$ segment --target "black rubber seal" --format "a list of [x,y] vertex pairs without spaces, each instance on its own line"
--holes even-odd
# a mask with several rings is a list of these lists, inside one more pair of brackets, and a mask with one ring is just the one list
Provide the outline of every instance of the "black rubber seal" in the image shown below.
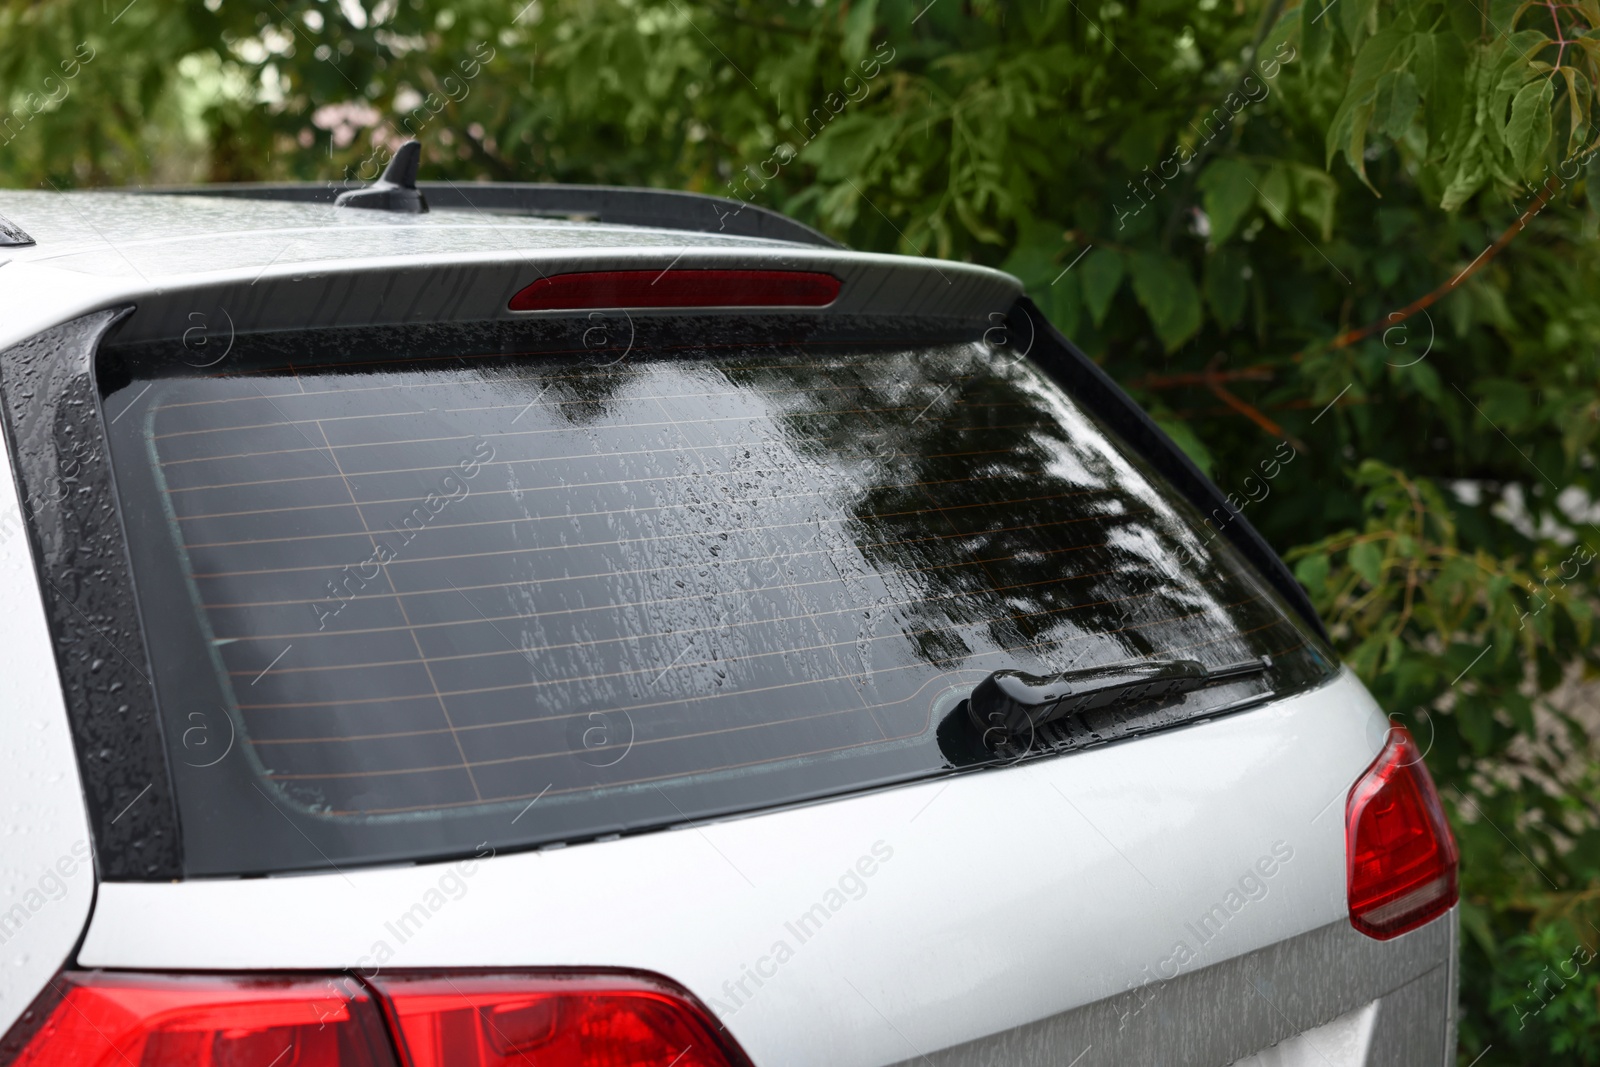
[[102,337],[130,308],[99,311],[53,328],[0,353],[0,407],[64,694],[94,838],[97,870],[102,881],[170,880],[181,876],[181,844],[177,810],[115,494],[95,372],[95,355]]
[[1170,481],[1174,487],[1205,514],[1215,520],[1218,527],[1324,641],[1328,641],[1327,631],[1308,595],[1279,556],[1240,511],[1228,503],[1225,495],[1119,385],[1053,326],[1026,295],[1012,306],[1006,322],[1007,339],[1070,390]]

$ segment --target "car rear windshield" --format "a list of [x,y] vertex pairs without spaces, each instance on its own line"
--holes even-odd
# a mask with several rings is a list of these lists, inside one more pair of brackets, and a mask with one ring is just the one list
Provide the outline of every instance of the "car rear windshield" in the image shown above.
[[1177,709],[1190,717],[1263,689],[1288,692],[1327,677],[1327,655],[1259,574],[1072,397],[1029,361],[975,339],[742,342],[609,340],[606,351],[437,352],[390,333],[364,343],[274,344],[257,360],[192,370],[183,351],[126,364],[126,382],[105,400],[118,487],[177,790],[189,873],[249,873],[573,842],[822,797],[949,771],[937,726],[988,672],[1009,667],[1040,674],[1164,657],[1221,665],[1270,654],[1272,672],[1183,697]]

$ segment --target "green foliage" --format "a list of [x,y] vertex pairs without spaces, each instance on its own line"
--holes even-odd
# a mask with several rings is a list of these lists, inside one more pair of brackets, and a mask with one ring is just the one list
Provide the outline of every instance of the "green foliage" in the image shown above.
[[1125,274],[1124,259],[1121,253],[1109,246],[1090,250],[1083,260],[1080,277],[1083,296],[1095,326],[1100,326],[1104,321]]
[[1203,194],[1203,204],[1210,221],[1212,238],[1217,245],[1224,244],[1254,207],[1257,199],[1256,173],[1254,167],[1244,160],[1223,157],[1211,163],[1200,177],[1198,185]]
[[1492,960],[1502,968],[1490,1004],[1492,1011],[1516,1020],[1505,1032],[1507,1057],[1517,1056],[1519,1062],[1558,1062],[1591,1063],[1600,1058],[1600,966],[1596,966],[1597,931],[1586,921],[1574,922],[1570,917],[1547,917],[1530,932],[1510,938]]
[[1590,125],[1600,47],[1600,4],[1589,0],[1574,4],[1496,4],[1472,12],[1450,3],[1400,3],[1373,10],[1368,21],[1382,26],[1355,49],[1352,72],[1326,137],[1328,159],[1340,153],[1364,181],[1366,152],[1372,136],[1399,146],[1403,155],[1426,167],[1439,185],[1439,206],[1454,211],[1486,185],[1513,193],[1563,159],[1592,153],[1600,143]]
[[784,209],[860,248],[961,258],[1012,269],[1056,322],[1136,393],[1225,486],[1255,469],[1287,437],[1299,456],[1249,516],[1290,558],[1330,621],[1341,650],[1382,702],[1422,738],[1463,846],[1463,1063],[1600,1062],[1592,965],[1529,1013],[1526,983],[1564,958],[1600,918],[1600,814],[1586,728],[1549,700],[1563,680],[1593,674],[1595,441],[1600,429],[1600,167],[1594,123],[1600,56],[1600,0],[1550,5],[1506,0],[1275,0],[970,2],[685,0],[230,0],[223,2],[0,0],[0,182],[41,188],[136,182],[372,177],[390,148],[417,133],[431,176],[634,184],[697,189]]
[[1201,323],[1200,296],[1183,262],[1156,252],[1138,252],[1131,257],[1130,268],[1132,285],[1140,303],[1147,312],[1159,338],[1169,351],[1178,347],[1198,330]]

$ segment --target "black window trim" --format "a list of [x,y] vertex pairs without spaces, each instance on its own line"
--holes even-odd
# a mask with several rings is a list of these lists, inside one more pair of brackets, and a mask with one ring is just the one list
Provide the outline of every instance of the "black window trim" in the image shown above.
[[102,338],[133,309],[127,306],[94,312],[51,328],[0,353],[0,410],[64,696],[92,833],[98,877],[115,881],[167,881],[183,877],[181,833],[163,723],[158,712],[124,531],[113,479],[95,363]]

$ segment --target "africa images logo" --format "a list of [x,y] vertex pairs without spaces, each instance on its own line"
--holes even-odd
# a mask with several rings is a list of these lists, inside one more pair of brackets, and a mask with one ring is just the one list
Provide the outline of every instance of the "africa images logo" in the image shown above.
[[1130,982],[1129,991],[1138,994],[1136,1004],[1126,1007],[1121,1014],[1119,1030],[1126,1028],[1134,1016],[1138,1015],[1159,992],[1162,984],[1182,973],[1183,969],[1198,960],[1207,946],[1221,935],[1227,925],[1251,903],[1265,899],[1270,890],[1270,880],[1294,858],[1293,846],[1282,840],[1271,843],[1269,855],[1264,855],[1236,879],[1225,894],[1195,919],[1184,924],[1184,931],[1194,939],[1195,945],[1191,946],[1187,937],[1177,940],[1169,953],[1155,965],[1154,974],[1148,964],[1142,969],[1143,981]]
[[709,997],[708,1002],[720,1018],[727,1018],[746,1006],[766,982],[776,977],[781,967],[795,957],[799,948],[820,934],[826,924],[852,901],[860,901],[868,892],[868,882],[894,855],[894,849],[880,838],[870,846],[870,855],[863,854],[811,906],[783,924],[787,937],[781,937],[772,944],[767,953],[757,958],[753,966],[741,963],[741,975],[723,982],[722,991],[728,1002]]

